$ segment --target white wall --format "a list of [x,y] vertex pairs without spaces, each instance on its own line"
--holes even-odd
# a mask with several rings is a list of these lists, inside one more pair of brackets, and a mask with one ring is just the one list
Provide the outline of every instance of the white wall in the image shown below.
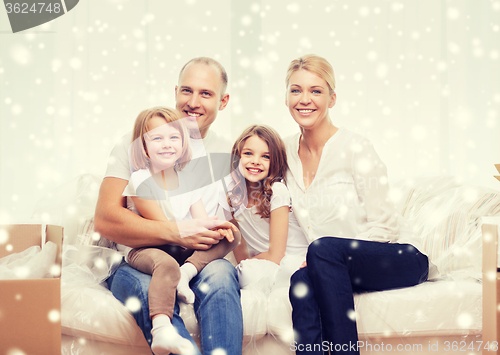
[[337,105],[329,112],[335,124],[345,126],[369,137],[388,167],[391,178],[432,174],[454,174],[474,183],[500,189],[500,183],[491,177],[496,173],[493,164],[500,163],[500,1],[449,1],[427,0],[388,1],[333,1],[319,0],[301,1],[265,0],[252,2],[232,0],[203,1],[197,0],[80,0],[80,4],[67,14],[47,24],[12,35],[5,11],[0,9],[0,223],[29,219],[37,200],[54,188],[82,173],[103,174],[109,153],[115,141],[130,129],[137,113],[148,106],[163,105],[174,106],[174,88],[179,70],[186,61],[196,56],[210,56],[220,61],[228,70],[230,101],[228,108],[220,114],[213,128],[232,139],[248,124],[258,122],[273,125],[284,137],[298,130],[284,104],[284,78],[288,62],[302,54],[315,53],[325,57],[333,64],[337,79]]

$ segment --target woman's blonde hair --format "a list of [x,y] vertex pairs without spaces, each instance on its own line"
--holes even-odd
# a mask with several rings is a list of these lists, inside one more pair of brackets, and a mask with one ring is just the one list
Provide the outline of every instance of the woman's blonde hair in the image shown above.
[[290,64],[288,68],[285,81],[288,88],[291,75],[298,70],[303,69],[311,72],[317,75],[326,81],[327,85],[328,84],[330,95],[334,93],[335,87],[335,78],[333,69],[330,63],[325,59],[321,57],[314,54],[309,54],[293,60]]
[[229,194],[228,201],[231,207],[236,208],[244,202],[247,191],[247,187],[246,180],[240,171],[239,167],[242,150],[247,139],[255,135],[267,143],[269,150],[270,160],[269,169],[269,175],[263,181],[254,199],[258,202],[255,205],[257,209],[257,213],[263,218],[270,218],[270,202],[272,194],[272,184],[277,181],[285,180],[285,175],[288,168],[285,145],[279,134],[273,128],[263,125],[253,125],[245,129],[233,145],[231,157],[231,173],[235,181],[235,185]]
[[165,120],[165,124],[168,124],[179,131],[182,141],[182,150],[180,158],[177,161],[175,168],[178,171],[182,170],[187,163],[191,160],[192,154],[189,139],[189,132],[181,117],[181,115],[177,110],[166,107],[155,107],[142,111],[135,120],[133,132],[132,141],[129,154],[131,166],[134,171],[149,168],[150,166],[150,159],[147,150],[145,136],[149,130],[148,127],[148,122],[151,118],[156,117],[162,118]]

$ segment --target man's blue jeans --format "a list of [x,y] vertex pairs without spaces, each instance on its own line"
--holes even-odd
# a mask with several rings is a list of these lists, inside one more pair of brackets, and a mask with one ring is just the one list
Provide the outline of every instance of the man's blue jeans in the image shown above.
[[387,290],[397,288],[413,286],[426,281],[428,274],[428,258],[411,245],[368,241],[331,237],[324,237],[315,241],[309,246],[307,256],[307,267],[298,270],[291,278],[290,299],[292,306],[292,318],[295,335],[297,355],[321,355],[328,352],[321,344],[326,344],[333,354],[360,354],[356,346],[358,339],[355,319],[353,293]]
[[[229,355],[237,355],[242,353],[243,326],[239,285],[236,271],[229,261],[222,259],[218,259],[211,262],[196,276],[192,279],[190,286],[196,296],[194,308],[200,326],[202,351],[208,355],[215,349],[223,349]],[[124,261],[117,270],[108,280],[108,286],[114,296],[124,304],[131,297],[139,298],[142,308],[133,314],[147,341],[150,345],[152,341],[151,331],[152,323],[149,315],[148,292],[151,276],[143,273],[132,268]],[[179,314],[179,307],[176,301],[172,323],[182,337],[190,340],[196,346],[194,341],[187,330]]]

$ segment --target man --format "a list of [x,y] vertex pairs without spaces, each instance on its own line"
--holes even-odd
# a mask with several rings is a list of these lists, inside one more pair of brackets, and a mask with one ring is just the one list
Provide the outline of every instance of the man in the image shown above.
[[[131,136],[126,136],[112,151],[106,174],[101,186],[95,216],[95,229],[103,236],[119,244],[123,244],[134,248],[146,246],[156,246],[174,243],[190,249],[206,250],[223,238],[220,234],[209,229],[217,226],[229,228],[228,221],[222,224],[214,219],[208,220],[194,220],[180,231],[175,222],[147,220],[126,209],[122,195],[130,177],[128,152]],[[211,354],[214,349],[222,349],[228,354],[241,354],[243,331],[239,286],[235,269],[228,261],[219,259],[208,264],[191,282],[191,287],[197,297],[194,305],[201,329],[201,342],[203,354]],[[201,57],[189,61],[181,70],[178,84],[175,88],[176,108],[188,119],[194,158],[204,155],[204,151],[230,153],[230,143],[210,131],[210,126],[215,120],[219,111],[225,108],[229,100],[229,95],[225,92],[227,85],[227,75],[223,67],[216,60]],[[131,297],[138,297],[143,307],[133,315],[151,345],[151,323],[148,306],[148,288],[151,277],[138,271],[123,263],[108,281],[109,288],[119,300],[124,303]],[[172,323],[181,336],[194,342],[179,315],[179,307],[176,302]],[[218,197],[213,189],[206,189],[213,192],[202,198],[209,216],[214,216],[218,205]]]

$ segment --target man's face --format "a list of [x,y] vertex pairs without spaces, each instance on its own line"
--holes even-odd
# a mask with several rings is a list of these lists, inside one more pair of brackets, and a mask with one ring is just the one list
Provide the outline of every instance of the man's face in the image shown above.
[[201,63],[190,63],[179,78],[179,82],[175,89],[176,97],[176,108],[188,119],[185,119],[191,132],[199,129],[202,139],[206,136],[211,125],[217,117],[218,112],[225,108],[230,96],[226,94],[221,97],[222,83],[221,75],[218,69],[212,66]]

